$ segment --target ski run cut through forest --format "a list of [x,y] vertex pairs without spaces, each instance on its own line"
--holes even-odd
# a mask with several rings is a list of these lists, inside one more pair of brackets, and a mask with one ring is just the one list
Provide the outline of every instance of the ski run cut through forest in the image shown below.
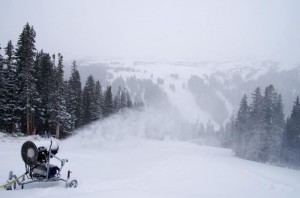
[[23,143],[28,140],[37,142],[52,139],[59,143],[59,157],[70,159],[61,174],[66,176],[68,170],[72,170],[72,176],[78,180],[78,188],[66,189],[63,182],[34,183],[26,185],[24,189],[17,187],[16,191],[0,191],[0,197],[23,198],[30,197],[100,197],[104,198],[135,197],[175,197],[248,198],[283,197],[298,198],[300,194],[300,117],[299,84],[300,67],[284,70],[274,69],[277,63],[269,62],[245,64],[227,63],[222,65],[224,70],[219,69],[203,70],[204,66],[208,68],[219,67],[218,63],[172,62],[164,61],[160,62],[109,60],[102,61],[81,60],[68,63],[69,73],[65,76],[65,68],[62,54],[52,55],[35,48],[35,29],[27,23],[24,28],[15,47],[10,40],[0,56],[0,185],[7,183],[9,170],[19,175],[25,172],[20,152]]

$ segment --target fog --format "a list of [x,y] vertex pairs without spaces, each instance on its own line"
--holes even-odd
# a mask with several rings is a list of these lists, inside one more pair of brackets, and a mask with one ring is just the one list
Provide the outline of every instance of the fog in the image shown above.
[[81,1],[77,0],[51,1],[29,0],[24,1],[6,0],[1,0],[0,37],[0,43],[3,48],[11,38],[16,45],[18,36],[27,21],[34,26],[37,33],[37,47],[51,53],[61,52],[67,60],[88,57],[112,57],[180,60],[265,60],[270,59],[285,62],[299,62],[300,40],[299,12],[300,8],[300,1],[294,0],[253,0],[249,1],[231,0],[222,1],[214,0],[153,0],[149,1],[131,0],[89,0]]

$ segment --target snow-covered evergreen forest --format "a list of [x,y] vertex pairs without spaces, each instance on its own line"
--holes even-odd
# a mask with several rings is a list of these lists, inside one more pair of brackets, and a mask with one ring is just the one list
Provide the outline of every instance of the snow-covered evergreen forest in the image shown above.
[[[113,96],[111,86],[108,86],[104,89],[98,80],[95,80],[93,76],[89,75],[83,86],[81,83],[80,73],[78,72],[76,62],[72,62],[72,69],[70,77],[66,82],[64,79],[64,68],[63,55],[59,53],[51,55],[41,50],[37,50],[35,46],[35,41],[36,33],[33,27],[27,23],[23,28],[16,45],[13,45],[11,39],[4,48],[4,56],[0,55],[0,93],[1,97],[0,102],[0,130],[8,134],[19,133],[30,135],[34,134],[55,136],[61,138],[68,136],[76,129],[96,120],[105,118],[118,111],[124,108],[131,108],[133,105],[128,90],[119,86],[118,92]],[[141,106],[141,103],[134,105]]]
[[291,114],[286,119],[283,111],[282,96],[276,90],[273,85],[269,85],[262,94],[261,88],[257,87],[252,94],[251,98],[252,100],[251,105],[248,101],[247,95],[244,95],[240,103],[240,106],[237,112],[232,114],[229,122],[223,127],[219,131],[221,147],[232,148],[236,156],[250,160],[270,163],[282,165],[289,165],[295,167],[300,167],[300,108],[299,97],[296,98]]

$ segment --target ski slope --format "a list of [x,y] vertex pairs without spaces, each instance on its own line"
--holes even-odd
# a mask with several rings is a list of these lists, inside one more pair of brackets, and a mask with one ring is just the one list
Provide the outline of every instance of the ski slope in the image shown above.
[[[0,189],[0,198],[13,197],[31,198],[35,197],[52,198],[80,197],[123,198],[168,198],[197,198],[201,197],[218,198],[224,197],[237,198],[257,198],[261,197],[280,198],[298,198],[300,193],[300,171],[243,160],[233,156],[231,150],[197,145],[192,143],[166,139],[162,141],[128,136],[119,140],[105,139],[102,135],[90,137],[84,130],[81,134],[64,141],[58,141],[60,146],[59,157],[66,157],[70,160],[62,174],[64,178],[68,169],[72,170],[72,176],[78,180],[80,186],[76,189],[67,189],[63,187],[63,183],[53,184],[38,184],[26,186],[24,190],[6,191]],[[24,165],[20,155],[20,148],[25,141],[34,137],[22,138],[0,137],[0,155],[1,161],[0,184],[5,183],[9,170],[13,170],[18,175],[24,173]]]

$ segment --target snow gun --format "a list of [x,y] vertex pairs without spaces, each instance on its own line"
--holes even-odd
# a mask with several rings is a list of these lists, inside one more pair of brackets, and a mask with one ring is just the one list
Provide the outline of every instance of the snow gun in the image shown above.
[[[56,141],[51,140],[49,141],[42,141],[38,142],[26,141],[22,146],[21,151],[21,155],[23,160],[25,164],[25,168],[26,172],[18,177],[12,173],[14,172],[12,171],[9,172],[9,177],[7,183],[1,186],[3,188],[7,190],[11,190],[16,189],[17,185],[21,186],[22,190],[24,187],[24,185],[40,182],[54,182],[61,181],[65,182],[65,188],[77,188],[78,184],[77,180],[70,180],[71,173],[70,169],[67,174],[67,179],[62,179],[60,174],[65,163],[68,162],[68,159],[61,159],[56,156],[57,152],[58,154],[59,147]],[[60,161],[61,166],[59,167],[55,165],[50,164],[50,159],[54,158]]]

